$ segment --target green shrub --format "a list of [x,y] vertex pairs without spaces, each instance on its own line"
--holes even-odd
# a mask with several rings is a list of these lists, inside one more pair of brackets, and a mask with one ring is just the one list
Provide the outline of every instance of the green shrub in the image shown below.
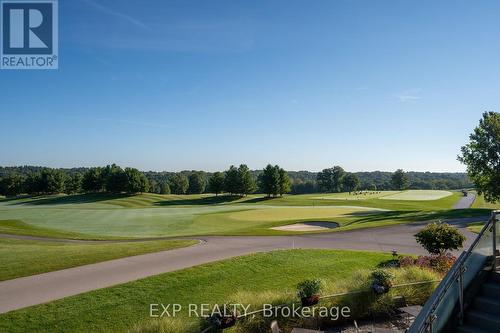
[[319,294],[322,285],[321,280],[317,279],[314,279],[310,280],[305,280],[301,282],[297,285],[297,295],[301,298],[309,297],[315,295]]
[[465,237],[455,228],[445,223],[434,223],[429,224],[415,235],[417,242],[423,246],[429,253],[441,255],[450,250],[456,250],[462,247],[465,240]]
[[373,283],[384,287],[388,290],[392,285],[392,280],[394,279],[394,275],[391,271],[384,269],[378,269],[374,271],[373,271],[371,275],[372,279],[373,279]]

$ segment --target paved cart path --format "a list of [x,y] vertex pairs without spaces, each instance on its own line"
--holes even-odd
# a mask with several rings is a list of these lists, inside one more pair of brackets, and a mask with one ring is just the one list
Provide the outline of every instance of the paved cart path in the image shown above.
[[476,194],[472,192],[468,192],[467,196],[461,197],[459,201],[455,204],[453,208],[456,209],[466,209],[471,207],[476,197]]
[[[400,253],[424,254],[424,250],[415,242],[414,234],[426,224],[425,222],[377,228],[309,235],[287,236],[217,236],[203,237],[198,245],[189,247],[123,258],[41,274],[0,282],[0,313],[6,312],[74,295],[131,281],[162,273],[169,272],[231,257],[253,253],[280,249],[303,248],[342,249],[383,251],[387,252],[396,249]],[[467,223],[484,220],[488,218],[467,218],[469,219],[449,220],[467,236],[467,247],[475,236],[465,228]]]

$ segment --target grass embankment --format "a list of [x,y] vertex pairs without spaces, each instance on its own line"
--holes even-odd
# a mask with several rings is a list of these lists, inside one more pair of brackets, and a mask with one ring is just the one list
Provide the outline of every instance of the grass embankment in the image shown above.
[[326,279],[332,291],[350,284],[354,285],[359,269],[373,269],[392,257],[388,254],[369,252],[329,250],[285,250],[244,256],[160,275],[109,288],[98,290],[49,303],[0,315],[0,331],[14,332],[125,332],[137,323],[149,320],[149,303],[181,303],[185,311],[187,304],[219,304],[239,300],[243,301],[247,296],[263,293],[294,295],[297,283],[305,279],[316,278]]
[[[500,202],[494,203],[487,203],[482,195],[477,195],[472,205],[472,208],[485,210],[485,215],[487,215],[492,210],[500,210]],[[480,232],[483,226],[486,221],[484,222],[477,222],[469,224],[467,228],[471,231],[476,233]]]
[[[259,204],[270,204],[278,206],[355,206],[368,207],[392,210],[442,210],[451,209],[463,194],[456,192],[452,192],[452,194],[435,200],[395,200],[385,199],[385,195],[394,195],[394,191],[387,191],[390,193],[381,192],[377,195],[357,195],[345,193],[329,194],[317,194],[295,195],[289,195],[279,198],[268,199],[264,197],[254,198],[241,202],[241,204],[252,202]],[[336,199],[326,199],[330,196]]]
[[77,239],[88,239],[97,240],[103,238],[97,236],[93,237],[75,232],[63,231],[52,229],[40,227],[33,225],[31,225],[19,220],[0,220],[0,233],[13,235],[30,236],[50,238]]
[[472,205],[472,208],[478,208],[496,210],[500,210],[500,202],[492,203],[486,202],[483,196],[481,195],[477,195]]
[[76,243],[48,242],[7,239],[0,239],[0,281],[67,268],[114,259],[153,252],[174,249],[192,245],[197,241],[185,240],[171,240],[136,242],[125,242],[100,244],[92,243],[88,244]]

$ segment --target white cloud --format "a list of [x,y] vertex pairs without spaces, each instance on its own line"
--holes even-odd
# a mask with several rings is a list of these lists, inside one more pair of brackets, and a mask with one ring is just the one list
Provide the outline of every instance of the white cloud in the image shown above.
[[421,90],[422,89],[418,88],[416,89],[411,89],[404,91],[397,95],[397,98],[401,103],[412,102],[422,99],[421,98],[420,94]]
[[130,23],[145,30],[151,30],[146,24],[139,20],[133,17],[104,6],[91,0],[84,0],[85,2],[97,10],[102,12],[103,13],[117,17],[129,22]]

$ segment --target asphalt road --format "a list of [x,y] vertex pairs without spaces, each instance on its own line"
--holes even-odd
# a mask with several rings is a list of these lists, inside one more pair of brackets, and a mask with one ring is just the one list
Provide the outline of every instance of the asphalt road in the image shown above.
[[459,201],[455,204],[453,208],[456,209],[466,209],[471,207],[476,197],[476,194],[471,192],[468,192],[468,195],[464,197],[461,197]]
[[[413,235],[427,223],[422,222],[388,227],[298,236],[235,236],[205,237],[195,246],[173,250],[135,256],[82,266],[0,282],[0,313],[6,312],[74,295],[131,281],[162,273],[169,272],[202,264],[245,254],[281,249],[302,248],[367,250],[388,252],[396,249],[399,253],[422,254],[426,253],[416,242]],[[485,220],[485,218],[470,218],[451,221],[447,221],[460,229],[467,238],[467,248],[475,236],[465,228],[467,223]]]

